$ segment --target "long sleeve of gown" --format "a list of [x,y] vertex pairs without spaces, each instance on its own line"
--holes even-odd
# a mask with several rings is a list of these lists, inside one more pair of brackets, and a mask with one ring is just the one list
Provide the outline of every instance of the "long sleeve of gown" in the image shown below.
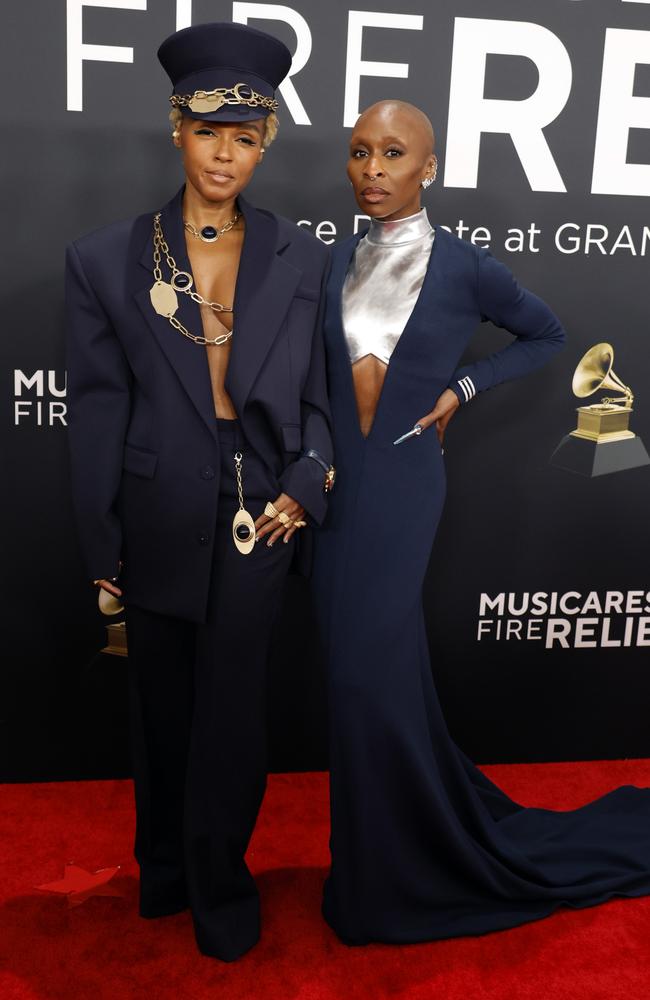
[[457,369],[449,385],[463,403],[468,402],[476,394],[506,381],[531,373],[544,365],[564,346],[566,334],[557,316],[540,298],[520,285],[510,270],[487,251],[483,250],[479,252],[478,269],[478,300],[482,321],[489,321],[511,333],[516,339],[512,343],[485,358]]

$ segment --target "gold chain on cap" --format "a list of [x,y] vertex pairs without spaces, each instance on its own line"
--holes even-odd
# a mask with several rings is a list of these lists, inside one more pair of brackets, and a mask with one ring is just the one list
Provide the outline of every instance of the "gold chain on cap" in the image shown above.
[[173,94],[169,99],[173,107],[187,107],[197,113],[210,113],[218,110],[225,105],[245,105],[251,107],[262,107],[273,112],[277,111],[279,104],[277,100],[262,95],[253,90],[250,86],[244,83],[239,83],[232,88],[218,88],[209,91],[203,90],[197,90],[193,94],[181,95]]

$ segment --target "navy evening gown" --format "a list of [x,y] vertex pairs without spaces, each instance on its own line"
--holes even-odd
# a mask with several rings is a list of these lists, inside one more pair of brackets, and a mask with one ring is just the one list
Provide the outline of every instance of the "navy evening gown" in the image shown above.
[[[428,411],[444,388],[469,375],[477,392],[538,367],[562,345],[564,334],[555,316],[541,301],[518,286],[507,269],[488,254],[438,229],[418,301],[391,358],[373,425],[367,439],[361,434],[341,316],[341,288],[359,236],[335,246],[325,314],[325,336],[338,477],[325,526],[318,532],[313,579],[328,661],[331,741],[331,872],[325,886],[323,912],[342,940],[355,945],[375,941],[404,943],[483,933],[542,918],[561,906],[586,907],[614,897],[650,894],[650,790],[624,786],[576,810],[563,812],[523,807],[510,799],[478,770],[450,738],[433,684],[421,599],[422,585],[445,496],[445,468],[434,428],[396,448],[392,442]],[[498,354],[459,369],[458,361],[481,318],[489,318],[518,339]]]

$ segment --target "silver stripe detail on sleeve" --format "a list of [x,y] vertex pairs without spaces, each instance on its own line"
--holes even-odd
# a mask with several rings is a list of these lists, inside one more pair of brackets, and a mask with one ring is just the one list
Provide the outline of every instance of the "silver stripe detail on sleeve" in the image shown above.
[[465,395],[465,401],[468,402],[476,395],[476,389],[473,382],[468,375],[458,382],[462,389]]

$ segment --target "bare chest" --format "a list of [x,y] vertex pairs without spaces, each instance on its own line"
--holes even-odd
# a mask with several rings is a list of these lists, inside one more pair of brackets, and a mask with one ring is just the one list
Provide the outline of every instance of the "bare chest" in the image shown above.
[[[196,290],[209,302],[221,303],[228,311],[218,312],[203,304],[200,308],[202,335],[207,339],[213,341],[226,335],[233,330],[234,320],[233,308],[242,241],[241,237],[225,241],[223,246],[204,244],[193,240],[188,246],[188,253]],[[225,382],[230,358],[232,342],[228,340],[222,343],[208,344],[204,347],[207,357],[216,415],[220,417],[233,418],[237,416],[225,387]]]
[[[215,319],[229,330],[233,328],[233,307],[242,243],[241,234],[230,239],[222,238],[225,244],[205,244],[193,239],[188,246],[188,254],[194,279],[194,286],[203,298],[210,302],[222,304],[227,309],[223,313],[204,307],[200,308],[204,327]],[[211,337],[210,331],[204,329],[204,336]]]

